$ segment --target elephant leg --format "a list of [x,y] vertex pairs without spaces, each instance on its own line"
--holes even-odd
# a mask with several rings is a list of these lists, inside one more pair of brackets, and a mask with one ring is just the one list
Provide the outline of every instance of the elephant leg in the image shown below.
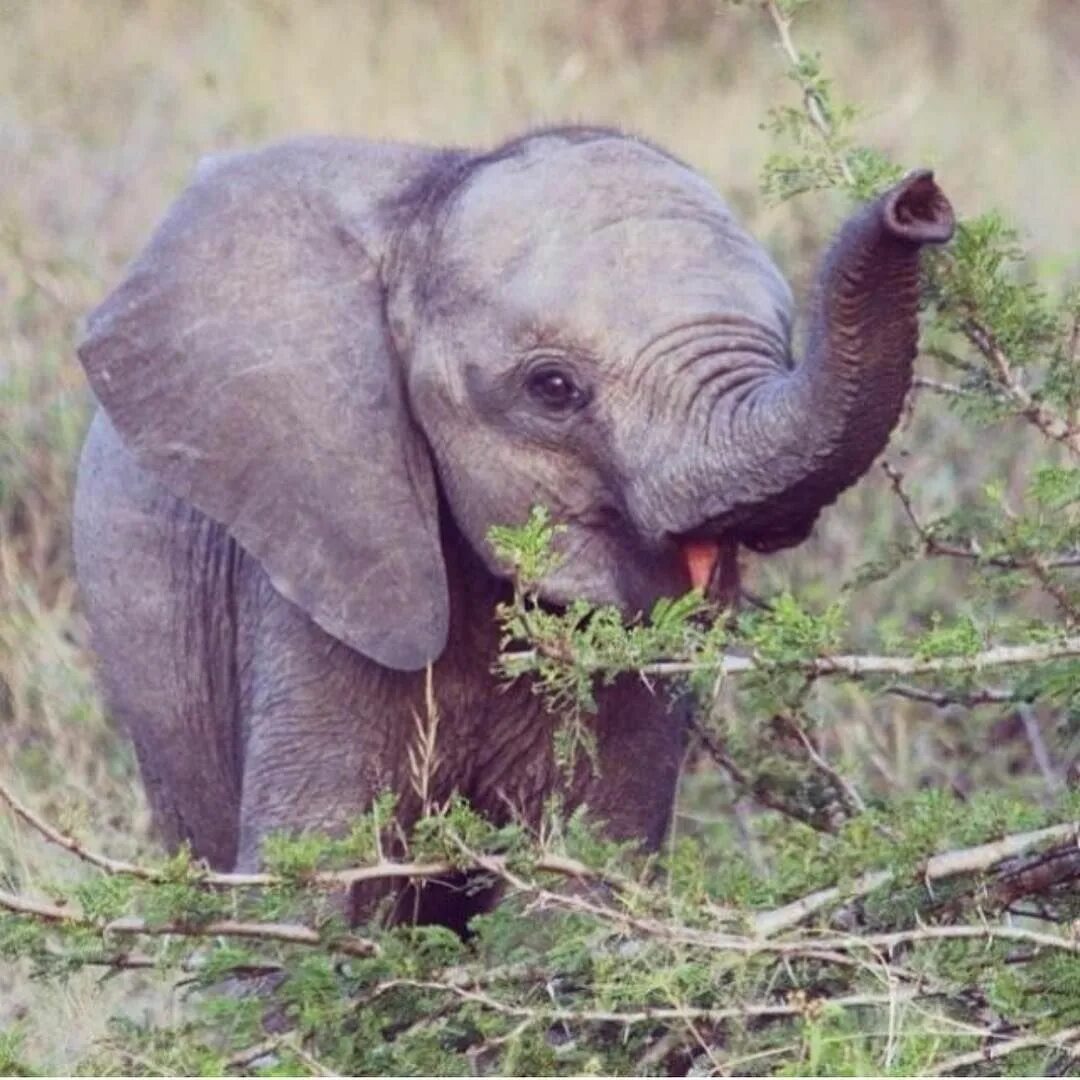
[[230,869],[235,856],[240,795],[236,689],[239,554],[218,526],[177,500],[137,466],[102,413],[91,426],[80,467],[74,521],[77,571],[83,605],[89,622],[110,713],[131,734],[155,823],[171,849],[188,842],[195,854],[217,868]]
[[379,666],[326,634],[298,608],[280,596],[265,577],[259,589],[258,631],[250,674],[250,701],[245,746],[238,868],[251,871],[261,863],[261,849],[269,834],[313,831],[340,833],[348,829],[382,791],[401,791],[396,763],[402,761],[405,740],[412,727],[410,705],[415,677]]

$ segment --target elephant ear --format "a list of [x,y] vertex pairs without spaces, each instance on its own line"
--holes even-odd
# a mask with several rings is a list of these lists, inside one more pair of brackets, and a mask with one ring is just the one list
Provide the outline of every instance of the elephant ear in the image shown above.
[[416,671],[441,653],[447,639],[448,603],[433,470],[425,441],[408,414],[400,367],[386,323],[378,262],[390,239],[378,206],[431,157],[411,149],[318,140],[234,157],[204,170],[178,201],[120,287],[92,314],[79,354],[96,395],[135,458],[173,493],[217,521],[264,566],[274,586],[329,633],[384,666]]

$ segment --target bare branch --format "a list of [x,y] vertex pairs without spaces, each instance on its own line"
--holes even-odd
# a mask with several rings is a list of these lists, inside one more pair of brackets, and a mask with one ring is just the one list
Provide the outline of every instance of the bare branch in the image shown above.
[[[1017,942],[1080,955],[1080,940],[1062,935],[1013,926],[984,924],[976,925],[952,925],[926,926],[903,931],[886,932],[877,934],[813,938],[818,948],[840,950],[891,950],[903,945],[940,940],[981,940],[990,943],[997,941]],[[796,954],[806,945],[797,941],[763,942],[760,950]]]
[[284,1035],[276,1035],[261,1041],[231,1055],[224,1062],[227,1069],[245,1069],[249,1067],[260,1059],[268,1056],[283,1048],[288,1043],[288,1034]]
[[335,1077],[341,1075],[328,1069],[307,1052],[300,1043],[294,1030],[273,1036],[233,1054],[225,1062],[226,1068],[240,1070],[249,1068],[261,1059],[268,1057],[282,1050],[286,1050],[308,1067],[314,1076]]
[[507,1016],[527,1018],[546,1023],[609,1023],[629,1026],[646,1023],[700,1021],[710,1023],[721,1023],[735,1019],[769,1018],[812,1015],[824,1005],[841,1008],[886,1007],[891,999],[910,1000],[931,998],[936,995],[916,987],[895,991],[893,995],[861,994],[833,997],[812,998],[792,994],[786,1002],[755,1002],[719,1009],[687,1007],[649,1007],[632,1011],[547,1008],[514,1005],[461,985],[432,980],[396,979],[380,984],[382,992],[399,987],[428,990],[455,995],[461,999]]
[[1058,774],[1052,762],[1034,709],[1027,703],[1021,703],[1016,710],[1024,727],[1025,734],[1034,759],[1049,792],[1058,794],[1064,787],[1064,781]]
[[905,476],[888,461],[882,461],[880,467],[887,477],[921,543],[922,553],[928,556],[940,556],[979,562],[996,568],[1027,570],[1036,574],[1044,587],[1067,612],[1071,610],[1071,602],[1056,583],[1046,579],[1050,570],[1080,567],[1080,552],[1065,552],[1052,556],[1033,555],[1026,557],[1010,555],[986,556],[975,544],[961,545],[942,541],[935,536],[931,527],[924,523],[916,512],[911,498],[904,485]]
[[788,716],[787,720],[790,728],[798,739],[811,763],[828,778],[834,788],[845,802],[849,816],[865,812],[866,804],[852,783],[828,762],[818,750],[799,722],[794,718]]
[[830,832],[836,830],[833,825],[823,821],[821,816],[798,802],[786,800],[769,785],[749,776],[725,751],[697,717],[690,717],[690,727],[711,759],[727,773],[735,784],[746,792],[758,803],[805,824],[819,831]]
[[1035,1034],[1011,1038],[1005,1036],[992,1035],[987,1038],[1001,1038],[1001,1042],[989,1043],[979,1050],[955,1056],[935,1067],[931,1075],[940,1076],[952,1074],[961,1069],[993,1061],[1022,1050],[1043,1048],[1063,1050],[1072,1058],[1080,1057],[1080,1025],[1048,1035]]
[[[0,802],[6,803],[16,816],[52,843],[70,852],[80,859],[110,875],[127,876],[154,883],[170,880],[170,876],[163,871],[103,855],[88,848],[75,838],[56,829],[21,802],[4,782],[0,779]],[[373,864],[334,871],[320,871],[303,877],[302,883],[307,886],[334,890],[370,881],[445,878],[476,867],[462,866],[448,861],[402,862],[385,859]],[[616,875],[600,872],[575,859],[555,854],[544,854],[532,863],[536,870],[595,882],[620,891],[635,891],[638,885]],[[266,872],[238,873],[217,872],[200,865],[192,867],[191,879],[195,884],[218,888],[271,888],[291,883],[289,878]]]
[[104,936],[115,935],[129,936],[232,937],[270,941],[305,946],[322,946],[352,956],[369,956],[379,954],[379,946],[373,941],[350,934],[326,941],[317,930],[302,924],[259,922],[223,919],[201,923],[169,922],[155,923],[141,918],[128,916],[104,922],[98,922],[71,908],[47,903],[0,891],[0,907],[16,914],[28,915],[49,923],[93,929]]
[[962,329],[968,339],[986,359],[1000,386],[1018,407],[1018,412],[1042,432],[1046,437],[1063,445],[1074,455],[1080,456],[1080,429],[1071,425],[1053,412],[1040,405],[1020,382],[1006,353],[991,331],[976,318],[970,317],[963,322]]
[[0,779],[0,802],[6,803],[16,817],[43,836],[49,842],[63,848],[84,861],[111,875],[120,875],[136,877],[145,880],[157,880],[160,876],[147,869],[125,861],[116,859],[91,851],[75,838],[56,829],[21,802],[4,782]]
[[968,398],[979,397],[976,393],[959,385],[925,376],[915,375],[912,380],[912,385],[917,388],[927,390],[949,396]]
[[940,708],[956,705],[970,708],[978,705],[1015,702],[1016,695],[1012,690],[997,688],[981,688],[968,692],[953,692],[932,690],[905,684],[895,684],[884,688],[882,692],[935,705]]
[[[1010,836],[995,842],[942,853],[931,857],[925,865],[922,876],[926,882],[938,881],[965,874],[983,872],[1006,860],[1049,842],[1080,838],[1080,821]],[[809,894],[783,907],[757,915],[753,920],[753,931],[762,936],[769,936],[790,929],[832,904],[866,895],[893,880],[895,875],[890,871],[880,870],[864,874],[846,888],[832,887]]]
[[[174,964],[144,952],[127,950],[92,955],[83,953],[72,954],[48,945],[46,950],[53,959],[75,965],[107,968],[115,971],[128,970],[148,970],[173,967],[186,974],[196,976],[206,967],[205,961],[198,955],[189,956]],[[266,960],[252,960],[229,965],[218,971],[223,976],[242,978],[253,978],[275,974],[284,970],[282,963]]]
[[[911,676],[935,674],[958,674],[979,672],[987,668],[1035,664],[1080,656],[1080,636],[1068,636],[1057,642],[1010,646],[1002,645],[968,655],[923,658],[917,657],[849,654],[814,658],[791,666],[815,677],[842,676],[852,678],[881,675]],[[716,661],[659,661],[634,669],[647,676],[666,677],[709,671],[719,676],[739,676],[759,670],[764,666],[757,658],[727,655]],[[539,652],[534,649],[505,654],[524,673],[536,660]],[[601,663],[592,668],[597,672],[607,670],[607,665]]]
[[1009,910],[1019,900],[1026,897],[1046,897],[1053,891],[1064,886],[1073,887],[1080,878],[1080,845],[1074,840],[1035,856],[1020,861],[1000,874],[988,891],[993,902]]

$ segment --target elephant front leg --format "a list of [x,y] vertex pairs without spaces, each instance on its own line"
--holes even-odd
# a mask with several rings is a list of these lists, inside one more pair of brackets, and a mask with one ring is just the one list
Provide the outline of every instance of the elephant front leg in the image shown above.
[[328,636],[300,611],[266,586],[250,678],[244,748],[237,869],[248,872],[262,867],[267,838],[278,832],[293,836],[307,831],[344,835],[382,792],[402,790],[406,735],[410,729],[408,710],[412,687],[406,684],[407,676],[386,671]]

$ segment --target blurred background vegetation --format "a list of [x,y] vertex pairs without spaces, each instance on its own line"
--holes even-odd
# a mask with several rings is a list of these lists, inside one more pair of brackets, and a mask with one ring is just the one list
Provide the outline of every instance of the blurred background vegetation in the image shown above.
[[[702,0],[444,0],[208,0],[81,2],[74,0],[2,0],[0,21],[0,770],[32,804],[69,829],[91,830],[97,846],[124,857],[153,847],[129,748],[102,713],[73,582],[68,530],[73,471],[91,403],[72,350],[80,320],[113,284],[202,154],[312,131],[431,143],[487,146],[531,126],[555,122],[607,123],[657,140],[708,176],[785,269],[798,295],[804,295],[815,256],[840,214],[839,196],[827,192],[772,206],[761,197],[759,181],[771,138],[760,126],[770,108],[799,99],[759,6]],[[799,17],[800,47],[821,52],[843,98],[863,104],[860,138],[906,166],[930,165],[964,217],[998,206],[1016,224],[1041,284],[1053,294],[1080,280],[1080,139],[1080,4],[1073,0],[824,0]],[[1000,777],[1048,783],[1021,724],[1007,713],[982,724],[901,699],[864,698],[849,687],[832,726],[833,750],[854,773],[899,790],[939,785],[959,792]],[[991,478],[1006,487],[1025,474],[1035,450],[1016,423],[981,430],[960,422],[944,401],[920,393],[893,447],[927,516],[959,506]],[[813,539],[799,550],[750,569],[751,588],[765,592],[783,581],[824,599],[903,528],[902,512],[884,477],[875,473],[827,514]],[[31,1024],[32,1050],[60,1068],[99,1034],[110,1009],[171,1011],[174,1000],[84,979],[47,995],[47,1012]],[[944,562],[903,572],[861,594],[852,633],[857,644],[880,644],[884,627],[922,624],[937,610],[964,610],[965,567]],[[744,811],[704,769],[688,779],[678,827],[701,831]],[[62,862],[16,834],[0,816],[0,864],[13,885],[63,874]],[[12,973],[0,970],[0,1028],[43,1002]],[[1055,718],[1039,716],[1057,763]]]

